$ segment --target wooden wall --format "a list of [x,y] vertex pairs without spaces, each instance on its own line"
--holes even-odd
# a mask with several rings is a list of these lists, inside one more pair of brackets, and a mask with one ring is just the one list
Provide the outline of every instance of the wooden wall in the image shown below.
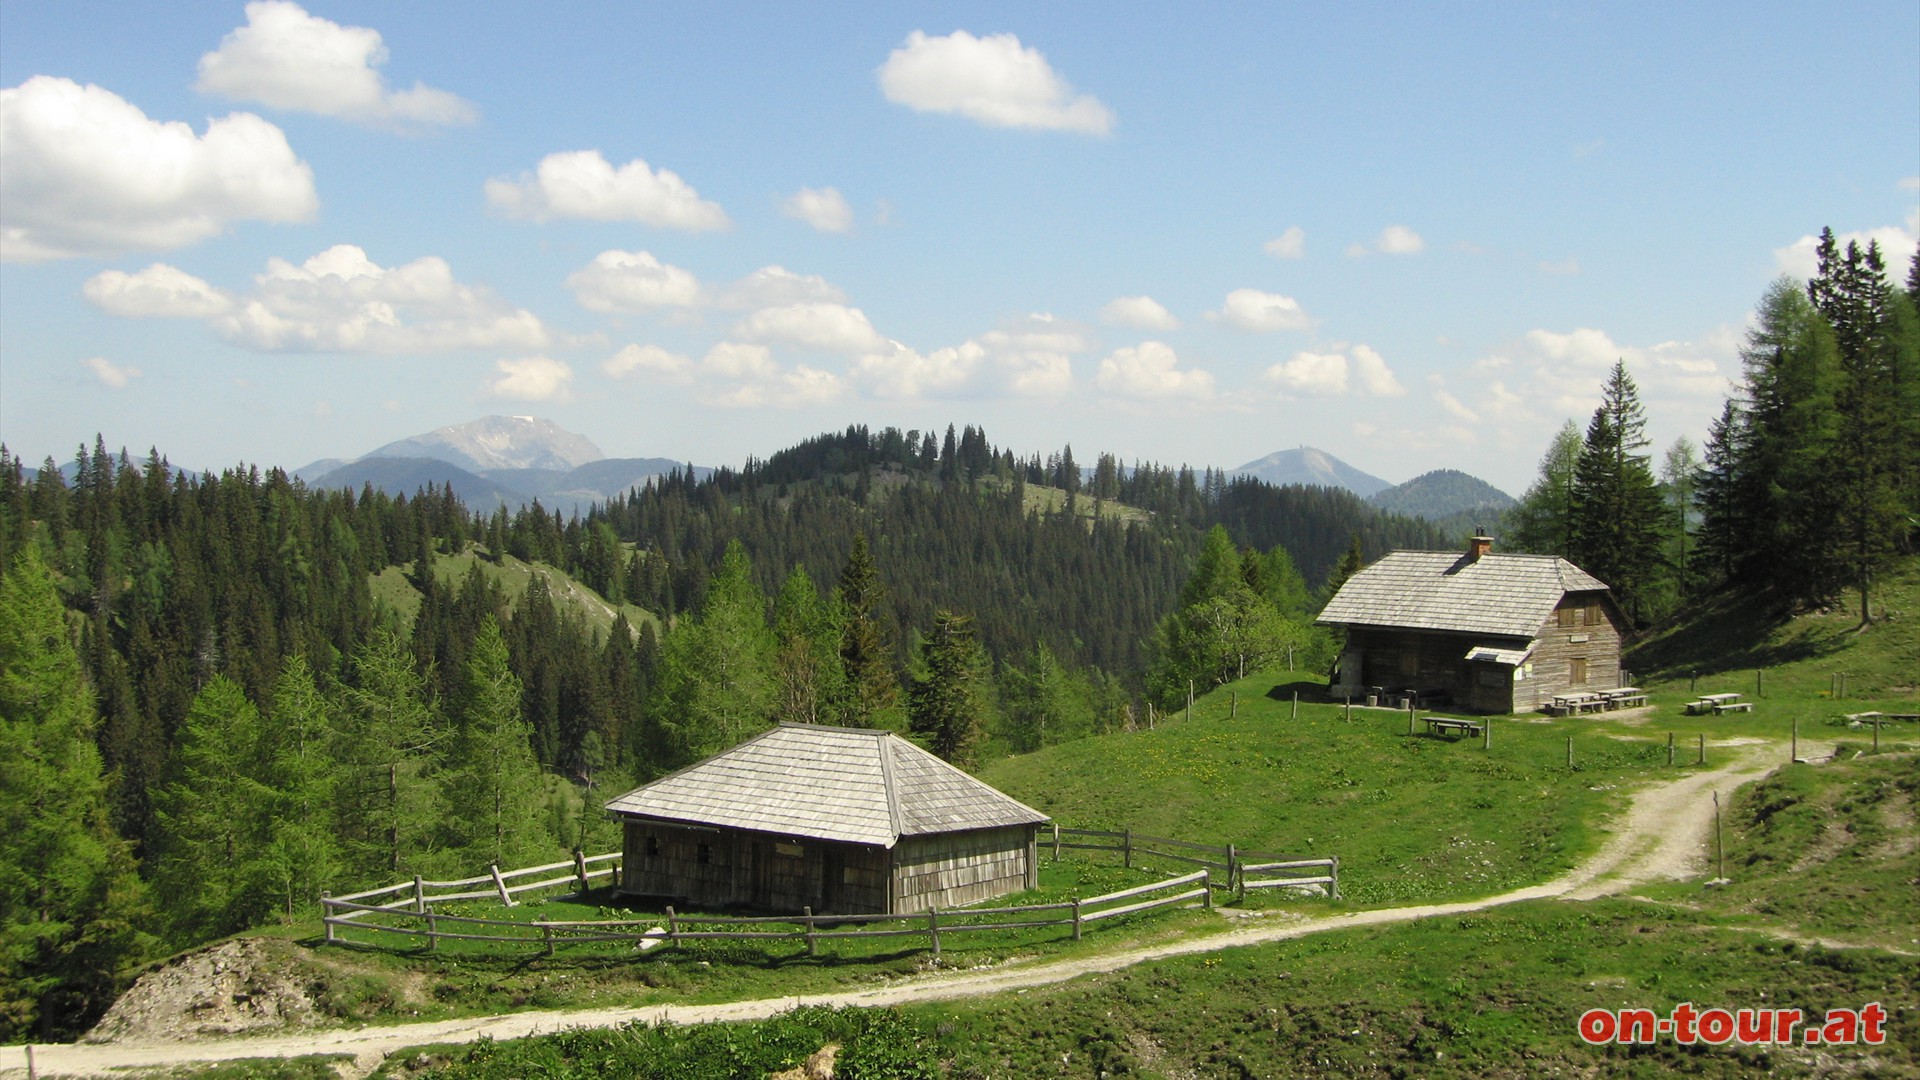
[[622,892],[670,899],[707,909],[744,908],[789,914],[810,906],[816,913],[879,913],[887,911],[888,853],[880,847],[780,837],[743,831],[702,828],[629,820],[625,824]]
[[[1538,632],[1535,649],[1530,661],[1530,677],[1515,682],[1513,711],[1528,711],[1546,706],[1554,694],[1615,688],[1620,685],[1623,618],[1610,600],[1597,593],[1568,594]],[[1587,662],[1584,682],[1572,681],[1572,660],[1583,657]],[[1560,611],[1570,611],[1570,625],[1563,626]]]
[[893,851],[894,913],[918,912],[936,906],[944,908],[976,903],[1035,886],[1034,826],[1010,827],[902,838]]

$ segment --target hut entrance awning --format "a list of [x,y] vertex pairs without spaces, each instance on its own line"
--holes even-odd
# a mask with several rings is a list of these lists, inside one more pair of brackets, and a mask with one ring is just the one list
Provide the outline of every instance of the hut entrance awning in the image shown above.
[[1532,644],[1522,648],[1517,648],[1487,645],[1471,648],[1464,657],[1468,661],[1490,662],[1515,667],[1526,662],[1533,652]]
[[901,837],[1042,823],[1049,818],[890,732],[796,724],[781,726],[718,755],[610,800],[605,808],[617,815],[892,848]]

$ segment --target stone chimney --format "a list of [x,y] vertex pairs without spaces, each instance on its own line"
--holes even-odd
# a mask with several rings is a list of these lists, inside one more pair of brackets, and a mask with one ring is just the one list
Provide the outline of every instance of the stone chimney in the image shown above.
[[1470,561],[1479,559],[1480,557],[1490,553],[1493,542],[1493,538],[1487,535],[1481,527],[1476,526],[1475,534],[1469,538],[1466,555]]

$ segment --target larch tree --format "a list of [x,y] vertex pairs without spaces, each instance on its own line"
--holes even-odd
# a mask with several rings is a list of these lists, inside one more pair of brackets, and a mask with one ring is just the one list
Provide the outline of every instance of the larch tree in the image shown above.
[[667,735],[673,758],[683,764],[725,750],[766,727],[774,705],[774,640],[766,620],[765,598],[753,578],[752,564],[739,541],[729,543],[719,570],[710,581],[702,608],[696,618],[684,618],[665,638],[651,712]]
[[255,924],[264,910],[272,910],[276,897],[263,887],[268,881],[265,828],[273,793],[259,778],[257,745],[263,726],[259,713],[237,682],[217,675],[196,697],[178,736],[168,778],[155,803],[160,835],[152,876],[175,943],[187,943],[235,932]]
[[1504,545],[1520,552],[1566,556],[1570,554],[1574,499],[1574,477],[1582,446],[1580,429],[1569,419],[1554,437],[1539,464],[1537,478],[1507,515],[1508,536],[1504,538]]
[[141,959],[151,942],[136,926],[144,911],[142,890],[128,845],[115,834],[109,823],[100,755],[93,742],[94,703],[51,573],[33,544],[22,547],[0,580],[0,763],[0,946],[0,1040],[49,1039],[76,1035],[110,1004],[120,968]]
[[264,876],[283,919],[293,920],[339,880],[343,867],[333,816],[337,777],[334,760],[335,728],[332,703],[320,692],[306,658],[297,654],[288,657],[275,684],[271,718],[261,734],[262,777],[271,795],[268,807]]
[[435,772],[444,744],[438,711],[403,642],[391,631],[377,630],[350,657],[349,683],[343,691],[337,743],[341,772],[337,794],[348,861],[355,875],[369,878],[430,869],[444,809]]
[[556,846],[546,822],[545,776],[531,749],[532,727],[521,717],[522,685],[509,668],[507,643],[495,619],[484,617],[463,671],[462,711],[449,746],[442,775],[451,853],[468,869],[489,863],[509,868],[543,860]]

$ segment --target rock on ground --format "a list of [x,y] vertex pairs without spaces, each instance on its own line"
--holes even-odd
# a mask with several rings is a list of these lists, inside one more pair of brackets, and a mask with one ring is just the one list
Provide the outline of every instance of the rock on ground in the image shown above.
[[83,1040],[90,1043],[132,1042],[153,1043],[249,1033],[263,1029],[313,1025],[320,1014],[300,978],[296,961],[273,947],[279,943],[264,939],[235,939],[175,957],[138,978]]

